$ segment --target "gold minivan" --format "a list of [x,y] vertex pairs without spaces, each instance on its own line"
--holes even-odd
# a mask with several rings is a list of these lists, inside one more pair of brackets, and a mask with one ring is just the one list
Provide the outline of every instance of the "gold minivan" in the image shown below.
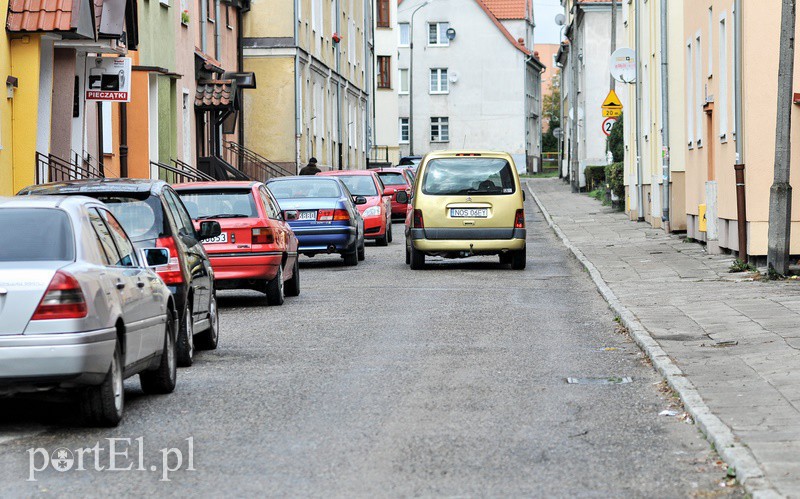
[[426,255],[450,258],[463,258],[475,255],[498,255],[502,264],[510,264],[513,269],[522,270],[526,265],[526,236],[524,206],[524,195],[513,159],[508,153],[481,151],[445,151],[426,154],[419,167],[406,220],[406,262],[413,269],[423,269]]

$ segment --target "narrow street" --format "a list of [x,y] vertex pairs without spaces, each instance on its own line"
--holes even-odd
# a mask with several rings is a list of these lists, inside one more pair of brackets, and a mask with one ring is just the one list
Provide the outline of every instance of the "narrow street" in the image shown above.
[[[368,245],[366,261],[344,268],[339,257],[302,258],[302,294],[279,307],[266,307],[260,294],[245,292],[220,292],[222,330],[218,351],[200,352],[193,367],[181,370],[174,395],[143,398],[137,378],[127,381],[128,411],[122,425],[112,430],[79,428],[63,420],[69,409],[58,403],[3,399],[0,413],[0,495],[128,495],[327,496],[669,496],[741,493],[739,489],[720,488],[726,472],[696,427],[677,418],[658,415],[674,401],[659,388],[661,380],[617,324],[591,280],[554,235],[529,198],[527,203],[528,265],[526,272],[511,271],[494,257],[452,261],[433,260],[426,271],[410,271],[403,261],[402,225],[394,224],[395,241],[386,249]],[[138,466],[138,437],[142,437],[145,468],[160,466],[164,447],[183,449],[183,467],[161,482],[161,471],[41,471],[29,482],[29,449],[107,447],[110,437],[131,439],[128,458],[118,458],[117,467]],[[632,378],[627,384],[567,384],[567,378],[608,378]],[[192,438],[194,471],[187,470],[187,438]]]

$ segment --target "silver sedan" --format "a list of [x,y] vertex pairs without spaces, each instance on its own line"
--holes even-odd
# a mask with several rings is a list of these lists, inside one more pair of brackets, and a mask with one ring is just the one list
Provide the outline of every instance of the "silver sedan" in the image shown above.
[[150,393],[171,393],[175,387],[177,362],[175,340],[177,313],[168,288],[151,268],[169,262],[166,250],[155,248],[137,252],[122,227],[101,202],[87,197],[34,197],[0,198],[0,358],[0,395],[56,389],[73,391],[80,399],[83,415],[89,424],[115,427],[123,417],[124,403],[123,379],[139,373],[143,391]]

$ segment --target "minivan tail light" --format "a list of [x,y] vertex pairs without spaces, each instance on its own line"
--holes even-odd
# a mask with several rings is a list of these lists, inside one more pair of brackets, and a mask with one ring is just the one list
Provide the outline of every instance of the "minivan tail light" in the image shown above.
[[169,262],[167,265],[154,269],[167,286],[173,286],[183,284],[184,280],[178,256],[177,245],[172,237],[162,237],[157,239],[156,246],[168,249],[169,253]]
[[334,211],[333,220],[336,221],[348,221],[350,220],[350,216],[348,211],[346,210],[338,209]]
[[514,228],[521,229],[521,228],[525,228],[525,219],[524,210],[519,208],[516,212],[514,224]]
[[57,271],[52,279],[31,320],[75,319],[86,317],[88,312],[86,302],[79,283],[74,276],[62,271]]
[[334,214],[335,210],[331,209],[321,209],[317,211],[317,221],[332,221],[334,217]]
[[413,213],[413,225],[411,225],[415,228],[424,228],[424,221],[423,217],[422,210],[418,209],[415,209]]
[[273,231],[269,228],[252,228],[252,244],[274,244],[275,240]]

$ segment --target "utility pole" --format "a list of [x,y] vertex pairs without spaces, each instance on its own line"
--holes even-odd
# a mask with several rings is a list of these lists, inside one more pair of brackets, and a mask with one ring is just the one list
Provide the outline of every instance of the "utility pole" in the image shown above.
[[[612,54],[616,51],[617,45],[617,0],[612,0],[611,5],[611,23],[610,46],[610,54]],[[612,74],[610,77],[610,90],[616,90],[616,80]]]
[[782,0],[778,78],[776,137],[774,168],[774,180],[770,192],[770,202],[768,240],[768,268],[781,275],[786,275],[788,268],[790,241],[791,207],[792,189],[790,183],[791,141],[791,122],[795,42],[796,0]]

